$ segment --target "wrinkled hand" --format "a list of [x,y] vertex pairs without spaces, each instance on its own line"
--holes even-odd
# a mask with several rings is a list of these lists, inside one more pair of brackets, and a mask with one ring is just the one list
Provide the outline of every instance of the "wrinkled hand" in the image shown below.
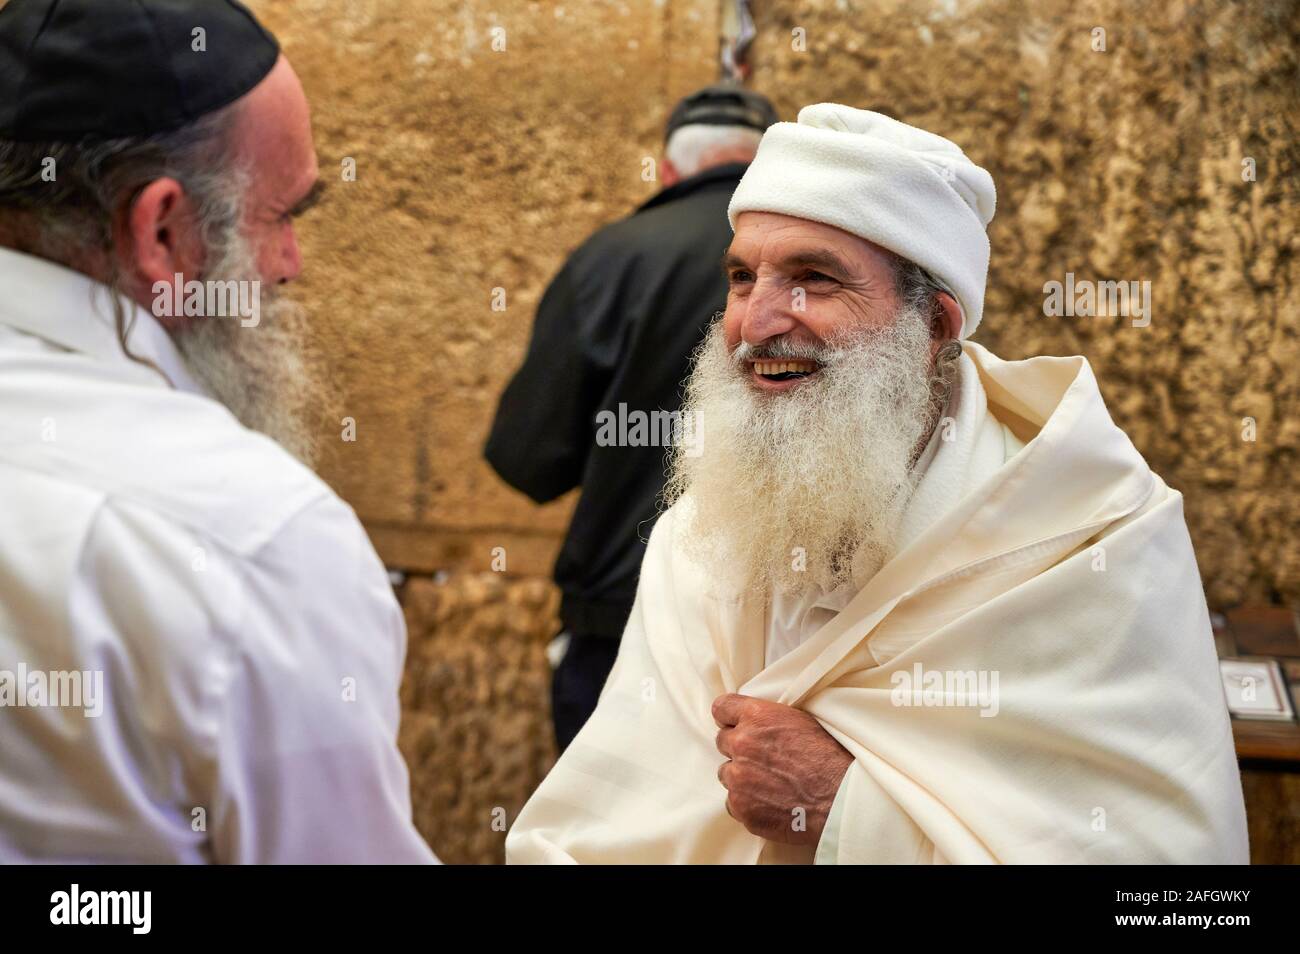
[[724,694],[714,701],[711,712],[720,729],[715,744],[726,759],[717,776],[728,792],[726,805],[729,813],[752,833],[774,842],[815,846],[819,841],[836,794],[853,757],[809,714],[789,706],[735,694]]

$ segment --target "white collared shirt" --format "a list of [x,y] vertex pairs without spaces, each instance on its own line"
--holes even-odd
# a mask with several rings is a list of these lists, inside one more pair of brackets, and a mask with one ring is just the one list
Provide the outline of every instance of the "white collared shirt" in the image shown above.
[[134,307],[129,348],[167,375],[127,358],[118,341],[105,286],[52,263],[0,248],[0,862],[436,862],[412,824],[407,770],[396,744],[406,629],[386,574],[351,508],[276,443],[243,427],[193,381],[167,333],[147,311]]

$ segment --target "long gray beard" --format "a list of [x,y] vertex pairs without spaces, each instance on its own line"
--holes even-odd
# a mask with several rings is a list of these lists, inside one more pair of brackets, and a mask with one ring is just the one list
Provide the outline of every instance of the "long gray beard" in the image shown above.
[[932,431],[946,393],[944,372],[932,370],[928,322],[920,308],[904,308],[892,325],[821,347],[798,346],[779,340],[753,350],[766,357],[811,357],[824,365],[816,376],[787,392],[763,393],[748,381],[747,347],[729,355],[720,321],[716,322],[699,350],[686,389],[683,418],[696,426],[695,451],[683,443],[673,449],[665,498],[669,504],[681,499],[679,532],[687,553],[711,575],[736,592],[801,594],[815,587],[827,592],[849,581],[863,586],[894,552],[902,517],[915,485],[911,467],[924,438]]
[[[244,426],[269,436],[310,468],[315,465],[320,442],[312,422],[326,412],[324,394],[308,344],[306,315],[301,306],[264,283],[261,288],[260,323],[245,328],[238,317],[202,317],[171,334],[191,373],[215,399],[227,407]],[[231,229],[213,245],[218,253],[203,277],[205,281],[249,281],[259,276],[255,258],[241,236]]]

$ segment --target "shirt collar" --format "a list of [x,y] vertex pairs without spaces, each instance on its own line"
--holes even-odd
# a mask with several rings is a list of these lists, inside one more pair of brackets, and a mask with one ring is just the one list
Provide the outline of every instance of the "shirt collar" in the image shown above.
[[178,390],[206,395],[206,391],[192,376],[170,336],[150,312],[121,295],[129,325],[127,341],[131,354],[152,362],[163,374],[127,356],[119,339],[114,320],[110,289],[104,284],[65,266],[0,246],[0,287],[5,290],[0,302],[0,324],[37,337],[66,350],[85,354],[142,384],[173,387]]

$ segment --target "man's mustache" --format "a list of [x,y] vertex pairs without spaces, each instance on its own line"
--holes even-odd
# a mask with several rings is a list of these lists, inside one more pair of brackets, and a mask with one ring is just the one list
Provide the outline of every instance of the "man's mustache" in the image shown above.
[[734,364],[742,364],[755,360],[803,360],[814,361],[823,366],[833,363],[840,350],[826,344],[799,342],[782,335],[753,346],[743,341],[731,352],[731,359]]

